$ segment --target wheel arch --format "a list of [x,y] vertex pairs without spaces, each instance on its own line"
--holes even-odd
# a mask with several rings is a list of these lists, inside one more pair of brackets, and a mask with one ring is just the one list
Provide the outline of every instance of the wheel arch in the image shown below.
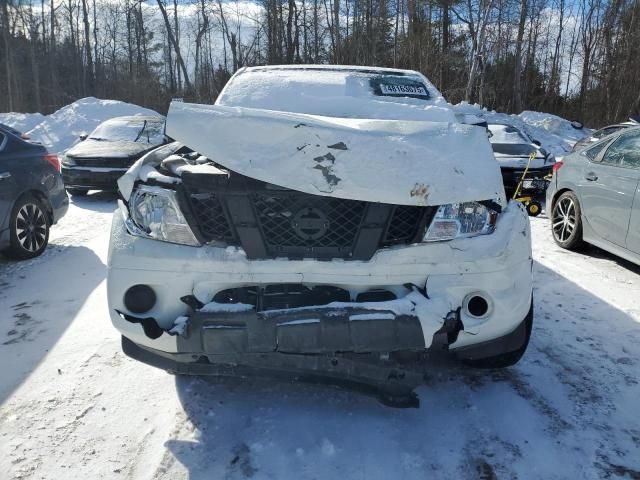
[[15,206],[23,197],[31,195],[42,203],[45,208],[45,212],[49,221],[49,225],[53,225],[53,208],[47,196],[43,191],[37,189],[28,189],[22,192],[17,196],[12,208],[15,208]]
[[548,211],[547,215],[550,215],[553,211],[553,209],[558,198],[564,193],[569,191],[573,193],[578,197],[577,193],[572,188],[566,187],[564,187],[559,189],[555,192],[554,193],[550,207],[547,211]]

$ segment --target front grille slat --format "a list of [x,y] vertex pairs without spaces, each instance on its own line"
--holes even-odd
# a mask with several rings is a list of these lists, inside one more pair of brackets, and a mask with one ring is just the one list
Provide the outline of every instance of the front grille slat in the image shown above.
[[110,158],[75,158],[73,159],[76,165],[85,167],[108,168],[129,168],[133,164],[134,160],[129,158]]
[[191,207],[201,232],[208,241],[215,241],[229,243],[235,241],[235,235],[229,223],[222,204],[218,198],[214,195],[206,193],[203,194],[195,193],[190,196]]
[[424,207],[410,206],[396,206],[393,213],[383,241],[383,245],[394,245],[412,242],[417,235],[424,212]]

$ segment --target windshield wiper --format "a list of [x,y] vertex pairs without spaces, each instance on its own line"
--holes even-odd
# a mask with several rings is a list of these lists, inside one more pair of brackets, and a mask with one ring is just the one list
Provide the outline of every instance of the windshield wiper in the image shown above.
[[141,129],[137,135],[134,141],[135,142],[137,142],[140,138],[145,129],[146,129],[147,125],[147,120],[144,120],[144,121],[143,125]]

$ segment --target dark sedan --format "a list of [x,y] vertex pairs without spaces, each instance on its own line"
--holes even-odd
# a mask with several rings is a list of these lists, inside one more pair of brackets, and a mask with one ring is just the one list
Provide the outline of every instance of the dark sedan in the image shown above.
[[60,173],[60,165],[57,155],[50,154],[42,145],[25,140],[20,132],[0,124],[0,251],[11,258],[24,259],[40,255],[47,246],[50,226],[58,221],[67,211],[69,202]]
[[116,181],[136,160],[149,151],[165,143],[166,139],[164,132],[164,116],[129,116],[113,118],[102,123],[89,135],[66,152],[62,160],[62,173],[67,190],[71,195],[84,195],[90,189],[103,190],[117,190]]

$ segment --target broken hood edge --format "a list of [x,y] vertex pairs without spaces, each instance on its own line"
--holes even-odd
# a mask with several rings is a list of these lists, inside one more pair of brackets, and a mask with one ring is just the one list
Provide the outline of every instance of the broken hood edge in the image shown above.
[[392,204],[424,206],[485,200],[494,200],[504,206],[506,202],[500,171],[483,128],[460,124],[422,121],[350,119],[234,107],[173,102],[170,107],[166,125],[167,135],[230,170],[258,180],[305,193],[339,198]]

